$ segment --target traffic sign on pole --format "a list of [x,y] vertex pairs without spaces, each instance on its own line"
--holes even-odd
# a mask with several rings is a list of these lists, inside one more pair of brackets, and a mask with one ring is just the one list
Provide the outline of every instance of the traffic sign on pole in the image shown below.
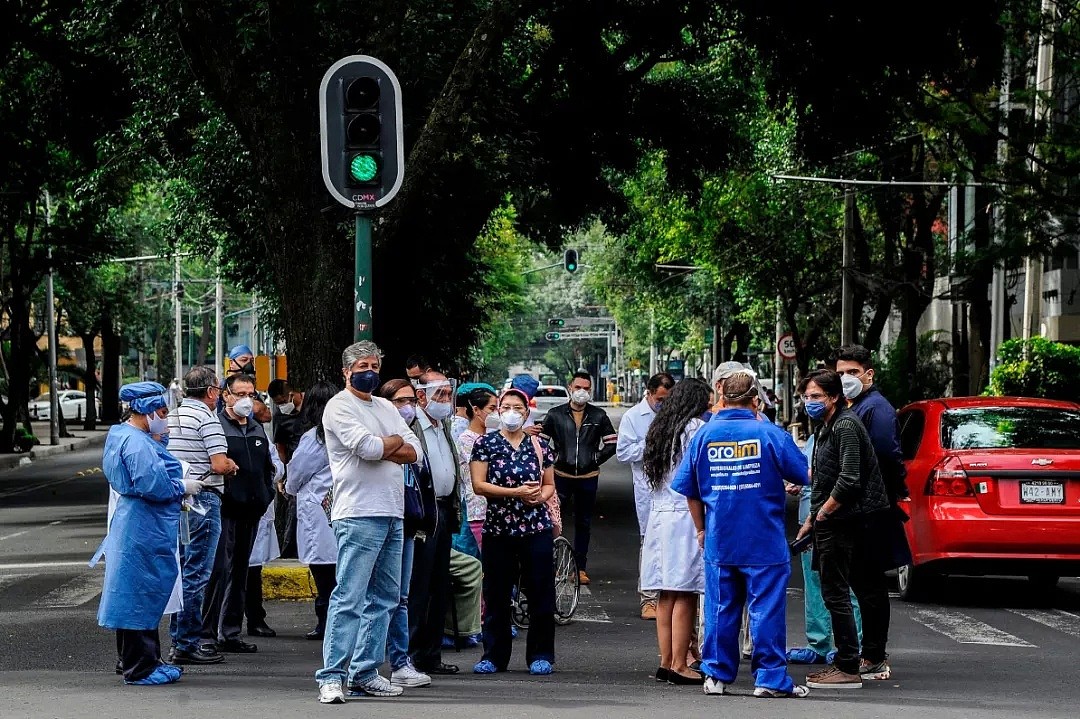
[[793,334],[789,332],[782,335],[778,338],[777,345],[777,351],[781,358],[787,361],[794,361],[797,357],[797,346]]

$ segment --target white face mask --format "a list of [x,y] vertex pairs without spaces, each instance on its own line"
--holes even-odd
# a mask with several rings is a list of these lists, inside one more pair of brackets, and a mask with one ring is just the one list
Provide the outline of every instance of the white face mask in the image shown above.
[[591,398],[591,393],[589,390],[581,389],[576,389],[571,394],[571,400],[575,403],[581,405],[587,404]]
[[232,410],[235,415],[239,417],[246,418],[252,414],[254,406],[254,400],[248,396],[240,399],[233,405]]
[[500,424],[505,429],[512,432],[521,428],[524,422],[524,416],[519,412],[515,410],[507,410],[500,415]]
[[851,375],[845,374],[841,376],[843,390],[845,397],[850,400],[856,399],[864,391],[864,386],[860,378]]
[[155,435],[164,435],[168,434],[168,421],[167,417],[162,417],[156,414],[148,415],[148,425],[149,433]]
[[432,401],[427,404],[425,409],[429,416],[436,421],[440,421],[450,416],[453,412],[453,405],[448,402],[436,402]]
[[295,410],[295,403],[291,402],[287,402],[279,405],[278,406],[279,411],[283,414],[288,415],[292,414]]
[[501,427],[500,418],[497,412],[493,411],[485,417],[485,428],[497,430]]

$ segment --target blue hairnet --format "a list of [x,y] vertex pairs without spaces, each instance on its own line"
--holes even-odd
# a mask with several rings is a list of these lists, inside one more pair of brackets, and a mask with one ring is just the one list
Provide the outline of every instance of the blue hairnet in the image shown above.
[[149,414],[167,405],[165,395],[167,391],[165,387],[156,382],[148,381],[143,381],[124,385],[120,390],[119,399],[129,405],[132,412],[139,414]]
[[254,354],[250,348],[246,345],[239,345],[232,348],[229,353],[229,359],[234,361],[238,358],[244,355],[249,355],[254,356]]
[[519,374],[512,379],[511,388],[516,389],[522,392],[530,399],[532,399],[539,386],[539,381],[530,375],[526,374]]

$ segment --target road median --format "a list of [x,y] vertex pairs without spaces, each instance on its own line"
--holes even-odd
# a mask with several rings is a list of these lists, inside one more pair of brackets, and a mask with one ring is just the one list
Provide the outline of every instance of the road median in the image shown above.
[[307,566],[296,560],[284,559],[278,559],[263,565],[262,575],[263,595],[264,600],[278,600],[309,601],[315,599],[316,591],[314,581]]

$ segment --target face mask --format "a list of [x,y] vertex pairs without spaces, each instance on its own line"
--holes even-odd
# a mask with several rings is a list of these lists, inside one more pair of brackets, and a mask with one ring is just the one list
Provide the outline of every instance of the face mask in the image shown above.
[[505,429],[512,432],[521,428],[524,422],[524,416],[515,410],[509,410],[500,414],[500,424]]
[[255,366],[252,361],[240,368],[240,373],[246,374],[251,376],[255,376]]
[[248,396],[240,399],[232,406],[232,410],[235,415],[239,417],[246,418],[252,414],[254,407],[254,400]]
[[168,432],[168,421],[167,417],[161,417],[155,413],[148,418],[149,432],[154,435],[166,435]]
[[827,404],[823,401],[815,401],[805,403],[804,408],[810,418],[816,420],[823,419],[827,412]]
[[350,377],[350,384],[352,388],[358,392],[365,394],[369,394],[375,390],[380,384],[380,380],[378,372],[371,370],[352,373]]
[[500,419],[498,413],[494,412],[489,413],[485,419],[485,428],[490,429],[494,429],[496,430],[500,428]]
[[416,417],[416,409],[411,405],[406,405],[399,408],[398,409],[400,415],[407,424],[411,424]]
[[283,414],[288,415],[292,414],[295,410],[295,405],[293,402],[289,402],[278,405],[279,411]]
[[591,398],[591,394],[588,390],[582,389],[576,389],[571,394],[571,400],[576,404],[583,405],[589,402]]
[[427,404],[425,409],[429,416],[436,421],[440,421],[450,416],[453,412],[453,405],[448,402],[436,402],[432,401]]
[[859,396],[864,390],[864,385],[860,379],[851,375],[844,374],[841,378],[844,394],[847,399],[853,400]]
[[657,400],[653,402],[652,401],[651,406],[654,412],[659,412],[663,404],[664,400]]

